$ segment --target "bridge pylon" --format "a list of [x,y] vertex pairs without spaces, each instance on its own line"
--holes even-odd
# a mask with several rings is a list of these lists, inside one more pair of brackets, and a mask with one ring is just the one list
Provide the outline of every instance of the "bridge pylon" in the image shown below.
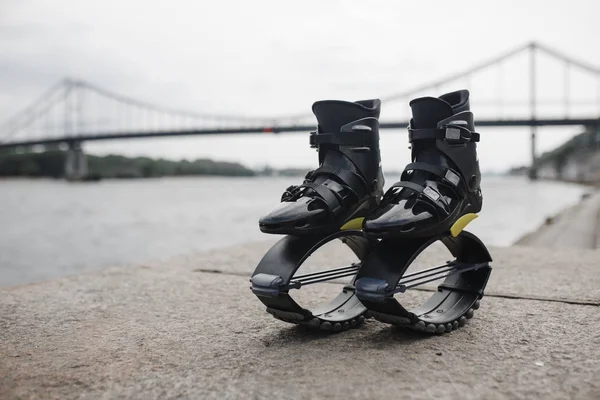
[[70,141],[68,144],[68,149],[66,155],[64,173],[65,178],[69,181],[80,181],[85,179],[88,174],[88,169],[87,158],[83,150],[81,141]]

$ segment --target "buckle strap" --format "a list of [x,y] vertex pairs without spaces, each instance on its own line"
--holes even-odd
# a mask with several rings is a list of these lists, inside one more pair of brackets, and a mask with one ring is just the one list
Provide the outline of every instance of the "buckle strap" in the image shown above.
[[362,147],[369,147],[373,136],[369,131],[361,130],[356,131],[329,133],[311,132],[309,142],[311,147],[315,148],[323,144],[329,144],[345,146]]
[[464,196],[468,193],[464,183],[459,174],[448,168],[423,162],[415,162],[407,165],[402,175],[401,180],[406,180],[408,171],[419,170],[425,171],[435,175],[445,183],[450,185],[458,190],[460,195]]
[[[362,197],[368,191],[366,182],[359,174],[346,169],[336,168],[329,166],[322,166],[313,171],[309,171],[306,176],[303,184],[296,186],[290,186],[282,196],[282,201],[293,201],[294,199],[305,195],[305,190],[310,189],[323,201],[325,202],[329,210],[335,215],[339,214],[342,208],[343,201],[339,192],[341,188],[346,188],[358,198]],[[333,184],[328,186],[327,181],[320,183],[315,183],[314,178],[319,175],[327,175],[334,179],[328,179]]]
[[329,166],[322,166],[311,172],[306,177],[311,180],[319,174],[328,175],[338,179],[353,192],[359,198],[363,196],[368,190],[368,185],[362,176],[345,168],[336,168]]
[[390,188],[390,189],[395,188],[406,188],[411,189],[416,192],[419,193],[423,193],[425,187],[408,181],[401,181],[393,184]]
[[424,196],[430,200],[434,204],[439,208],[444,211],[444,213],[448,214],[448,207],[446,203],[441,194],[431,187],[429,186],[422,186],[412,182],[406,181],[401,181],[393,184],[390,188],[407,188],[412,190],[418,194]]
[[[435,165],[423,162],[415,162],[407,165],[401,176],[405,177],[408,171],[419,170],[425,171],[433,174],[439,177],[443,177],[447,169],[438,165]],[[401,180],[405,180],[402,177]]]
[[451,144],[460,144],[470,142],[480,142],[480,134],[476,132],[472,132],[468,129],[462,126],[456,125],[448,125],[442,128],[418,129],[413,129],[409,127],[409,142],[412,142],[416,140],[429,140],[436,139],[443,140]]
[[312,182],[308,182],[303,184],[299,186],[310,189],[311,189],[326,203],[328,208],[333,215],[337,215],[342,209],[342,205],[335,193],[325,186],[321,184],[316,184]]

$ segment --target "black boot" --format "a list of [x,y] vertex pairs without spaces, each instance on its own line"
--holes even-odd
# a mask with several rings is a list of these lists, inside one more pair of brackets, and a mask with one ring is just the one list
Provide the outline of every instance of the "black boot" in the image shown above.
[[416,99],[410,102],[413,117],[409,127],[409,138],[412,148],[412,163],[407,166],[401,177],[401,181],[393,185],[386,193],[379,206],[364,219],[363,228],[366,234],[377,237],[393,236],[406,238],[435,236],[448,231],[459,217],[467,213],[478,213],[482,207],[481,179],[475,142],[479,141],[479,134],[474,131],[473,115],[469,110],[469,92],[465,90],[444,94],[438,98],[426,97]]
[[[310,134],[310,146],[318,149],[319,168],[309,172],[301,185],[288,187],[282,197],[280,206],[259,220],[260,231],[267,233],[294,235],[328,233],[336,231],[351,219],[363,217],[376,206],[383,193],[384,180],[380,165],[379,138],[379,118],[381,103],[378,99],[353,102],[328,100],[314,103],[312,109],[318,121],[317,131]],[[355,228],[360,229],[360,222]]]

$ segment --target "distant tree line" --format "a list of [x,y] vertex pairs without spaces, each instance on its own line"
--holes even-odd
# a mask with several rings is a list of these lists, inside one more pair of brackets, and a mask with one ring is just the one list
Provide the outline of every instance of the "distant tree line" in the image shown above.
[[[253,176],[258,173],[238,163],[217,161],[205,159],[173,161],[162,159],[154,159],[146,157],[137,157],[133,158],[115,155],[101,156],[87,155],[89,176],[99,178],[139,178],[169,176],[204,175],[229,176]],[[4,150],[0,152],[0,176],[52,177],[59,178],[63,176],[66,157],[66,151],[58,150],[53,150],[41,152],[34,152],[18,153],[14,151]]]

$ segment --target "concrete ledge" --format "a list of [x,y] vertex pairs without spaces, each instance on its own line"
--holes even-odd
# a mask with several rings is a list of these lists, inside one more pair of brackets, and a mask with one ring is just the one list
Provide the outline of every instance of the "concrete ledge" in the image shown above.
[[516,244],[533,247],[542,247],[564,249],[564,248],[589,249],[600,248],[600,240],[599,236],[600,226],[600,191],[596,191],[591,193],[578,204],[569,208],[553,218],[549,219],[546,224],[541,227],[537,230],[521,238]]
[[[363,328],[333,335],[313,333],[273,319],[248,289],[248,276],[271,241],[181,258],[169,262],[130,268],[115,268],[38,284],[0,289],[0,398],[43,398],[47,399],[94,398],[379,398],[394,396],[401,398],[499,399],[503,398],[600,399],[600,308],[596,305],[599,299],[600,251],[545,251],[522,247],[493,249],[494,269],[488,292],[474,318],[463,328],[443,336],[420,336],[369,320]],[[422,291],[405,294],[409,302],[428,294]],[[315,296],[325,296],[329,284],[315,292]],[[434,250],[427,257],[435,258],[441,255]]]
[[[524,296],[530,298],[550,299],[560,301],[600,303],[600,251],[575,249],[560,249],[544,248],[534,249],[522,246],[491,247],[493,272],[487,287],[487,293],[505,296]],[[262,256],[276,240],[239,245],[234,249],[214,250],[201,254],[178,257],[169,263],[171,269],[175,265],[188,270],[211,271],[236,274],[249,277]],[[338,241],[313,254],[309,267],[313,266],[321,268],[324,264],[333,267],[346,265],[356,260],[349,250]],[[451,258],[450,253],[440,244],[431,247],[416,260],[415,266],[419,268],[431,267]],[[160,269],[161,263],[154,266]]]

